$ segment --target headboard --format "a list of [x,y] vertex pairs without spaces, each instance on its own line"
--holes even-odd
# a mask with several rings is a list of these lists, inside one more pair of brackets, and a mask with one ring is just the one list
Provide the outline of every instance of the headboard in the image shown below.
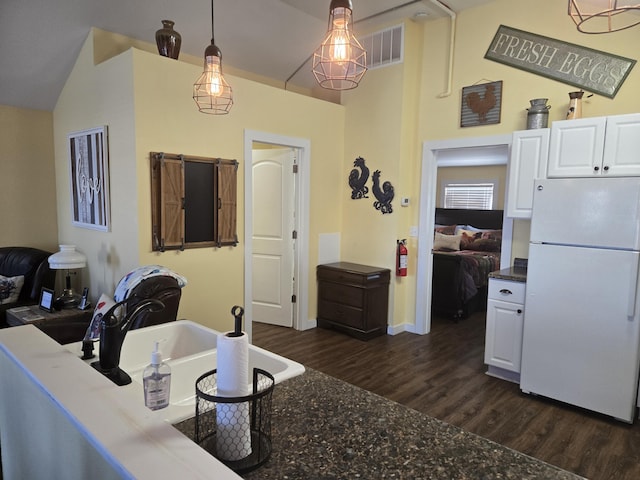
[[436,208],[435,217],[435,223],[441,225],[471,225],[477,228],[486,229],[502,229],[503,223],[503,210],[482,210],[460,209],[452,209]]

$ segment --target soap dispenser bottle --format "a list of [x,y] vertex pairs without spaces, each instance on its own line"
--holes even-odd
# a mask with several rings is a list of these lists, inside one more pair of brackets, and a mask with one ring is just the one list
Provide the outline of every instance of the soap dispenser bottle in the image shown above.
[[169,404],[171,379],[171,371],[169,366],[162,361],[161,353],[158,349],[158,342],[155,342],[155,348],[151,355],[151,364],[146,367],[143,373],[143,380],[145,405],[152,410],[158,410],[167,407]]

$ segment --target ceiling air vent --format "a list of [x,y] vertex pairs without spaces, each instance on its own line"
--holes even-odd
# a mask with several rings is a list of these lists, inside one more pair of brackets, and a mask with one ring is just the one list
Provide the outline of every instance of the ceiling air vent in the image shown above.
[[391,27],[360,38],[360,42],[367,54],[367,68],[377,68],[403,62],[403,49],[404,27],[402,24],[397,26]]

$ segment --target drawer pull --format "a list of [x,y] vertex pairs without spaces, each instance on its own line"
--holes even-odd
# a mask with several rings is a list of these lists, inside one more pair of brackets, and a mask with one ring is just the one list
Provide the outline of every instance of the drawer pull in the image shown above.
[[522,310],[521,309],[517,309],[517,314],[521,314],[522,312]]
[[513,294],[511,293],[513,292],[508,289],[501,289],[499,292],[502,294],[509,295]]

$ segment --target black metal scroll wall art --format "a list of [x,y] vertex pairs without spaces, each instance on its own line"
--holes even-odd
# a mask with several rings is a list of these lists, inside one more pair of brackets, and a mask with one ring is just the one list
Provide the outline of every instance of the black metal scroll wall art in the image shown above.
[[[365,164],[365,159],[361,157],[357,157],[354,162],[354,166],[349,175],[348,181],[352,190],[351,199],[357,199],[368,198],[369,189],[366,185],[370,172],[368,168]],[[380,180],[381,170],[375,170],[372,177],[372,191],[376,199],[373,206],[384,214],[393,212],[391,203],[394,197],[394,189],[390,181],[385,181],[382,185],[382,189],[380,186]]]
[[[369,177],[369,170],[365,164],[365,159],[361,157],[357,157],[354,162],[354,167],[357,167],[351,170],[348,180],[350,186],[352,190],[351,198],[353,199],[368,198],[367,194],[369,190],[366,184]],[[360,171],[357,170],[359,167]]]

